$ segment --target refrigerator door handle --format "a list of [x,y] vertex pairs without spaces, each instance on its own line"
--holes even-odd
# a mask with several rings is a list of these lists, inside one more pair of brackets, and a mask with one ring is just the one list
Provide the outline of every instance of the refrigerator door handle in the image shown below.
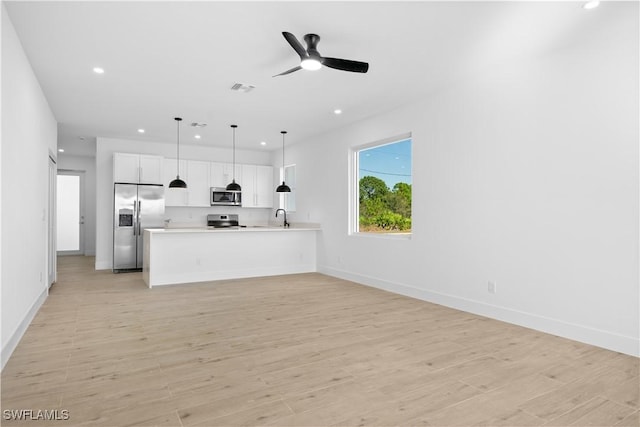
[[134,200],[133,205],[133,234],[135,237],[136,233],[136,224],[138,220],[138,213],[136,207],[136,203]]
[[137,219],[138,229],[138,234],[140,237],[141,233],[141,225],[140,221],[141,207],[141,202],[142,201],[138,200],[138,215]]

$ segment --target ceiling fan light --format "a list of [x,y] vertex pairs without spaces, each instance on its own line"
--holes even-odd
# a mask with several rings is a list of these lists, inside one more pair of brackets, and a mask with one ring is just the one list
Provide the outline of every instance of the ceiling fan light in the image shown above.
[[301,61],[301,67],[306,70],[310,70],[312,71],[317,70],[321,68],[321,63],[317,59],[311,58],[307,58]]
[[583,4],[583,8],[588,10],[593,9],[599,6],[600,2],[599,0],[591,0]]

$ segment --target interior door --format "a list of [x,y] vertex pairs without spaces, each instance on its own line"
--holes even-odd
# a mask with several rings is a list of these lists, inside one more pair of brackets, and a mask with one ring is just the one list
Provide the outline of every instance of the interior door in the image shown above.
[[58,170],[56,184],[56,246],[58,255],[80,255],[84,254],[84,176],[84,172],[80,171],[64,170]]

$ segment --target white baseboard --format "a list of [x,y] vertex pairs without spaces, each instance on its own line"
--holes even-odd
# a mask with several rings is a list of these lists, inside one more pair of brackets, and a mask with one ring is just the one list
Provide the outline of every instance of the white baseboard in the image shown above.
[[634,356],[640,357],[640,338],[621,335],[607,331],[570,323],[560,320],[473,300],[437,292],[417,288],[404,284],[396,283],[342,270],[324,266],[319,266],[318,271],[324,274],[391,292],[430,302],[452,308],[521,326],[614,351]]
[[96,260],[95,265],[95,270],[110,270],[112,269],[112,265],[111,261],[100,261]]
[[48,296],[48,289],[44,289],[42,293],[40,294],[18,326],[15,331],[4,346],[1,351],[0,361],[1,365],[0,370],[3,370],[6,364],[29,326],[42,305]]

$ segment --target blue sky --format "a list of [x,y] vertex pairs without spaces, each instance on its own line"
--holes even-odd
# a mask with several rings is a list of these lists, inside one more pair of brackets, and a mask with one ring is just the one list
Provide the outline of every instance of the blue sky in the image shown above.
[[407,139],[402,141],[359,151],[359,177],[368,176],[373,176],[382,179],[390,189],[398,182],[412,183],[411,140]]

